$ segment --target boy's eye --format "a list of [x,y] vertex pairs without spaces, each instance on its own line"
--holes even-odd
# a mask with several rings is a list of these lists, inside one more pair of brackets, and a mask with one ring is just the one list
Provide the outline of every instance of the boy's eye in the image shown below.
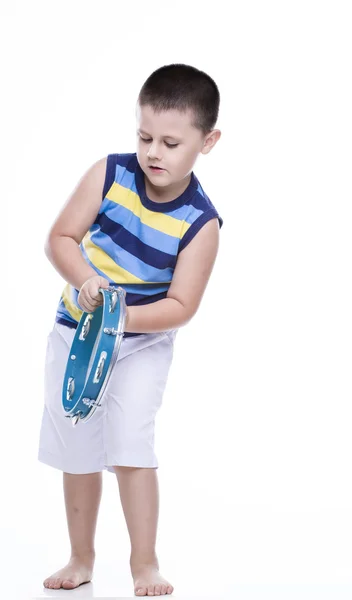
[[[172,144],[165,142],[165,145],[170,148],[174,148],[178,146],[179,145],[178,143],[174,144]],[[153,140],[151,139],[143,138],[140,136],[141,141],[148,143],[149,143]]]

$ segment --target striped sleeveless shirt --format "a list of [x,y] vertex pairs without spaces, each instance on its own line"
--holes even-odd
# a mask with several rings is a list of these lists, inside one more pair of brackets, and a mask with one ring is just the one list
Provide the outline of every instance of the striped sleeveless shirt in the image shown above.
[[[100,275],[107,279],[111,285],[118,285],[126,290],[126,305],[142,305],[155,302],[166,297],[172,278],[178,255],[187,245],[206,222],[217,217],[221,228],[223,221],[205,193],[193,172],[188,187],[179,197],[171,201],[162,203],[152,201],[146,196],[144,174],[138,162],[136,153],[108,155],[105,181],[101,206],[94,222],[82,240],[80,248],[86,262]],[[76,328],[83,312],[77,301],[79,291],[67,283],[62,293],[56,313],[56,321],[69,327]],[[126,333],[125,337],[139,335],[134,333]]]

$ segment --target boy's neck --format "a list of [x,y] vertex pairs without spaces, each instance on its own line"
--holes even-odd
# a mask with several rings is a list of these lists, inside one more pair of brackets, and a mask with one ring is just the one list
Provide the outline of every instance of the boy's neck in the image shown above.
[[191,180],[191,175],[188,175],[184,180],[163,188],[161,187],[152,186],[146,176],[144,177],[146,194],[149,200],[162,203],[166,202],[170,202],[174,200],[180,196],[187,188]]

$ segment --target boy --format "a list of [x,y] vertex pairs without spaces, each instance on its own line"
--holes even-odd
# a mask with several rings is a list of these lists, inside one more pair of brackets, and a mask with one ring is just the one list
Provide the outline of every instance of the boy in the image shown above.
[[[48,337],[45,374],[45,403],[40,435],[39,460],[63,471],[64,492],[71,551],[69,564],[44,581],[44,587],[72,589],[91,580],[95,556],[94,537],[102,487],[102,470],[107,469],[117,475],[121,501],[131,542],[130,564],[136,596],[172,594],[173,586],[161,576],[155,550],[158,514],[157,460],[154,451],[154,419],[160,406],[172,357],[174,339],[178,328],[186,324],[197,311],[216,258],[222,220],[201,187],[192,170],[199,153],[208,154],[222,134],[214,126],[217,120],[220,96],[216,84],[207,74],[188,65],[176,64],[159,68],[146,80],[139,94],[137,106],[137,154],[112,154],[94,164],[82,178],[53,225],[47,238],[46,255],[67,283],[58,306],[54,327]],[[105,391],[102,406],[89,421],[74,428],[63,412],[61,401],[62,382],[70,348],[82,311],[93,312],[103,300],[98,288],[119,285],[126,290],[127,315],[125,333],[118,358]]]

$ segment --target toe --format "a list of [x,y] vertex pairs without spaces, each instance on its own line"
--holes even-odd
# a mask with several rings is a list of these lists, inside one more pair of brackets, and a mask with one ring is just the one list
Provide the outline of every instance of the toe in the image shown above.
[[161,594],[165,595],[166,593],[166,589],[167,589],[166,585],[163,585],[162,583],[161,588]]
[[145,596],[147,594],[147,590],[144,588],[139,588],[141,587],[137,588],[136,592],[134,593],[138,596]]
[[148,588],[148,594],[149,596],[153,596],[154,594],[154,585],[149,585]]
[[167,589],[167,594],[172,594],[174,588],[172,586],[168,586]]
[[72,589],[76,587],[74,582],[73,582],[70,580],[63,580],[62,583],[62,587],[65,589]]
[[161,592],[161,585],[157,584],[155,587],[155,595],[158,595],[159,596]]

